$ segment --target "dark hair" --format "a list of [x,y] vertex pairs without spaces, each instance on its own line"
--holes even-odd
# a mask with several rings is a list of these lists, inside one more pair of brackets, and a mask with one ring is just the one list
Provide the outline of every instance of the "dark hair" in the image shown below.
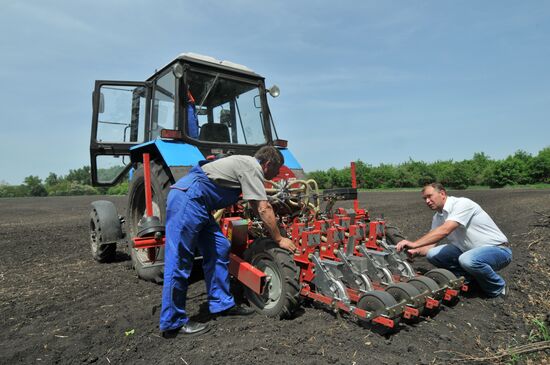
[[423,193],[427,187],[431,187],[435,189],[435,190],[439,192],[443,191],[446,192],[446,190],[444,186],[440,183],[438,182],[435,182],[424,185],[424,186],[422,190]]
[[280,166],[284,165],[284,158],[281,152],[276,147],[270,146],[264,146],[257,151],[254,156],[258,161],[262,164],[268,161],[270,161]]

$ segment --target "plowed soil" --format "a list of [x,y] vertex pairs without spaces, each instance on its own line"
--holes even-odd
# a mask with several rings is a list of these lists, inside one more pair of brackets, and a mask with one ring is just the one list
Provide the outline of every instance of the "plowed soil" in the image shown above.
[[[509,285],[510,292],[504,303],[499,304],[476,293],[465,295],[452,307],[445,306],[432,317],[423,318],[418,324],[403,324],[398,332],[390,336],[383,336],[361,327],[352,319],[319,307],[305,306],[293,320],[281,320],[255,315],[243,318],[225,317],[209,320],[212,330],[203,336],[189,338],[182,336],[168,340],[160,337],[158,327],[161,286],[139,280],[132,269],[124,244],[119,245],[116,262],[101,265],[92,259],[89,241],[89,221],[90,201],[104,198],[113,201],[123,215],[126,198],[110,197],[77,197],[0,199],[0,364],[26,363],[174,364],[445,364],[469,356],[477,358],[492,356],[502,350],[542,340],[534,319],[543,320],[549,312],[550,272],[549,228],[540,222],[550,213],[550,190],[482,190],[458,192],[450,195],[471,197],[489,213],[508,237],[514,253],[513,262],[502,272]],[[359,194],[361,205],[369,208],[372,217],[384,216],[390,224],[398,226],[408,238],[414,239],[429,229],[432,212],[424,205],[418,192],[376,192]],[[199,280],[191,285],[188,300],[188,309],[191,315],[203,320],[208,319],[204,283]],[[549,363],[547,350],[500,360],[524,363]],[[422,258],[413,264],[422,271],[431,267]]]

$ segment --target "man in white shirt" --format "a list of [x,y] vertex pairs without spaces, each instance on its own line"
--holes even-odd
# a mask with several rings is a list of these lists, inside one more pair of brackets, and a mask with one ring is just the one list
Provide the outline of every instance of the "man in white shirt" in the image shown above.
[[[505,280],[495,272],[505,267],[511,262],[512,252],[508,245],[508,240],[490,217],[478,204],[467,198],[460,198],[448,196],[444,187],[438,183],[433,183],[425,186],[422,191],[423,197],[428,207],[436,211],[433,217],[431,231],[415,241],[403,240],[397,244],[397,251],[407,248],[410,255],[425,255],[429,262],[438,267],[447,269],[459,276],[465,276],[467,281],[475,280],[488,297],[505,296]],[[443,239],[445,243],[437,245]]]

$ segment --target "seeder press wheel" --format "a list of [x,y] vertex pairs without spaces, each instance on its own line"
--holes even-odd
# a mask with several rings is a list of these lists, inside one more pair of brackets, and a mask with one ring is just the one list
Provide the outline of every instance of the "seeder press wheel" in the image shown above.
[[417,288],[421,293],[428,292],[430,296],[437,300],[442,300],[443,294],[437,282],[430,278],[425,276],[417,276],[407,281],[407,282]]
[[[393,296],[386,292],[375,290],[363,294],[357,303],[357,307],[373,314],[372,319],[383,315],[387,315],[388,311],[388,308],[395,306],[397,303]],[[394,328],[390,328],[375,324],[370,321],[360,320],[360,324],[365,327],[370,327],[376,328],[379,332],[388,333],[396,330],[400,321],[400,316],[393,318]]]
[[432,279],[441,287],[449,286],[452,289],[458,289],[453,286],[453,283],[455,283],[457,278],[451,271],[444,269],[439,268],[437,269],[433,269],[425,273],[424,275]]
[[420,290],[410,283],[400,282],[388,286],[385,291],[394,297],[397,302],[405,301],[409,305],[419,310],[419,316],[423,313],[424,308],[423,303],[420,303],[418,298],[421,293]]

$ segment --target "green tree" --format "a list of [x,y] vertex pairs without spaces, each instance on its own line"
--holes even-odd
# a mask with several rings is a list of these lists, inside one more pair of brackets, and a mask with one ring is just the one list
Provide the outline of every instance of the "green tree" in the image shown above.
[[33,175],[26,177],[24,180],[25,185],[28,187],[30,195],[33,196],[45,196],[49,195],[42,183],[41,179],[37,176],[31,176]]
[[451,165],[443,171],[441,177],[440,182],[445,186],[456,189],[465,189],[473,183],[473,172],[470,164],[466,160],[461,162],[456,162]]
[[341,170],[337,169],[333,167],[327,170],[327,175],[326,188],[333,188],[351,186],[351,173],[349,168],[345,168]]
[[77,169],[73,170],[69,170],[69,172],[65,178],[68,181],[77,183],[81,185],[91,185],[91,178],[90,167],[88,166],[84,166],[84,167]]
[[532,158],[530,155],[523,151],[517,151],[513,156],[509,156],[505,159],[499,161],[491,170],[491,175],[488,181],[490,186],[499,187],[507,185],[527,184],[533,182],[530,177],[529,168]]
[[377,167],[373,168],[372,173],[372,179],[374,183],[374,188],[392,188],[397,186],[396,182],[397,178],[397,171],[396,167],[390,164],[381,164]]
[[448,178],[446,177],[451,174],[450,170],[452,170],[453,166],[453,161],[451,160],[443,160],[445,161],[438,160],[430,165],[431,172],[432,172],[434,176],[436,181],[442,182]]
[[550,183],[550,147],[547,147],[539,151],[538,155],[533,158],[529,163],[529,173],[531,178],[533,182],[544,183]]
[[355,162],[356,168],[356,172],[357,188],[373,188],[374,184],[372,180],[372,166],[363,162],[359,160]]
[[473,185],[487,185],[487,178],[490,171],[494,163],[494,161],[490,159],[490,157],[483,152],[474,153],[472,160],[465,161],[470,165],[470,168],[473,174]]
[[487,182],[491,188],[499,188],[503,187],[507,185],[514,185],[518,179],[517,171],[514,167],[514,162],[505,160],[503,161],[495,161],[495,164],[493,165],[487,178]]
[[307,178],[315,180],[318,184],[319,188],[322,189],[328,188],[327,184],[328,180],[328,177],[325,171],[322,171],[318,170],[308,173],[307,174]]
[[56,173],[50,172],[48,176],[45,180],[44,182],[46,186],[46,187],[55,185],[55,184],[59,183],[60,177],[58,177]]

